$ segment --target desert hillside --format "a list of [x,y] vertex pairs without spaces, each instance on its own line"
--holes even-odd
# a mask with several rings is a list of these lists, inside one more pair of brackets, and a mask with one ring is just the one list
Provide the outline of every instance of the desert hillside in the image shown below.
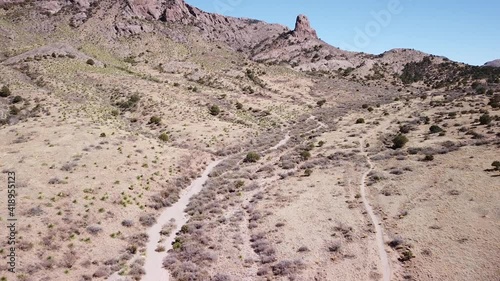
[[[7,262],[0,263],[0,281],[99,280],[191,281],[288,280],[498,280],[500,259],[500,68],[493,65],[472,66],[411,49],[394,49],[378,55],[343,51],[321,40],[305,15],[298,15],[294,29],[253,19],[236,18],[207,13],[180,0],[108,0],[42,1],[0,0],[0,168],[2,173],[0,221],[5,225],[16,217],[15,242],[15,274]],[[13,245],[2,238],[0,252],[6,261]],[[7,208],[9,190],[15,190],[15,209]]]

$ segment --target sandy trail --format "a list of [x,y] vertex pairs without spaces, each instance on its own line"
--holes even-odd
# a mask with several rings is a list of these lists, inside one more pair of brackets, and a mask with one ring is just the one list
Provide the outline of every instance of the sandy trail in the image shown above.
[[288,131],[287,133],[284,138],[285,139],[282,139],[279,143],[274,146],[269,149],[271,150],[276,150],[283,146],[289,141],[291,137],[290,136]]
[[[191,198],[202,190],[203,186],[208,179],[210,172],[223,160],[218,160],[210,163],[200,177],[194,180],[188,188],[182,193],[180,198],[176,203],[164,210],[158,219],[156,224],[148,230],[149,240],[146,247],[145,274],[142,279],[144,281],[169,281],[169,274],[167,270],[163,268],[162,261],[168,255],[167,251],[172,248],[172,243],[175,239],[177,232],[181,230],[182,226],[186,224],[188,220],[188,216],[184,211],[189,203]],[[171,219],[175,219],[176,227],[166,239],[162,243],[158,243],[161,237],[160,232],[163,226],[168,223]],[[160,245],[165,247],[165,252],[156,252],[155,249]]]
[[391,281],[391,268],[390,264],[389,259],[385,250],[385,245],[383,235],[383,231],[382,227],[369,202],[366,195],[366,186],[365,182],[368,175],[374,168],[373,164],[364,150],[364,142],[365,141],[361,142],[362,150],[366,157],[370,168],[362,175],[360,189],[361,197],[365,208],[375,228],[376,239],[379,255],[380,260],[382,268],[383,278],[384,281]]
[[[383,229],[380,222],[378,218],[375,214],[368,198],[366,194],[366,179],[370,172],[374,170],[374,165],[367,153],[366,148],[366,139],[372,135],[368,134],[360,141],[360,149],[362,153],[366,158],[369,168],[362,176],[360,186],[360,192],[363,204],[375,228],[376,240],[383,277],[383,281],[390,281],[392,276],[390,261],[387,254],[385,250],[384,234]],[[372,130],[373,134],[376,134],[378,128],[382,127],[387,128],[393,120],[389,119],[383,122],[376,128]]]

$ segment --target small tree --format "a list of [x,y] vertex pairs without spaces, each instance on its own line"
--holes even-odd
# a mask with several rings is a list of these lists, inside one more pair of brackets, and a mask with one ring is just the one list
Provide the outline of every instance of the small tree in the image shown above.
[[392,141],[393,143],[393,148],[398,149],[404,147],[405,144],[409,141],[407,137],[405,135],[401,134],[400,134],[395,137],[394,137]]
[[326,100],[324,99],[317,101],[317,105],[318,107],[322,107],[326,102]]
[[11,93],[11,92],[8,86],[4,85],[0,90],[0,97],[8,97]]
[[246,156],[244,160],[244,162],[253,163],[254,163],[260,160],[260,155],[256,152],[249,152]]
[[481,125],[487,125],[491,123],[492,121],[492,119],[490,115],[488,114],[482,114],[484,115],[480,116],[479,121]]
[[212,105],[209,109],[210,114],[214,116],[216,116],[220,114],[220,108],[216,105]]

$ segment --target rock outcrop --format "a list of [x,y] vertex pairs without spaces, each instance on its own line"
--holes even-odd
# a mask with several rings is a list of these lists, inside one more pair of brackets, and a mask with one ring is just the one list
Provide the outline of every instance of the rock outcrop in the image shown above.
[[292,35],[299,38],[313,38],[318,39],[318,37],[316,31],[311,27],[309,19],[304,15],[300,14],[302,15],[297,16],[294,32],[293,30]]

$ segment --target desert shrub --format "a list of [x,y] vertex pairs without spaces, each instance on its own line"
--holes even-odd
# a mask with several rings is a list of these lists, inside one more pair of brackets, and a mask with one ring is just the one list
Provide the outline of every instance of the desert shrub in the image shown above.
[[12,103],[15,104],[20,102],[24,99],[20,96],[19,95],[15,96],[12,100]]
[[480,124],[483,125],[487,125],[491,123],[492,121],[492,119],[490,115],[486,113],[486,114],[481,115],[479,119]]
[[95,61],[92,59],[88,59],[86,62],[87,64],[92,66],[95,65]]
[[367,104],[363,104],[362,107],[364,109],[366,109],[370,106]]
[[328,251],[333,253],[337,253],[339,252],[341,248],[341,244],[340,241],[333,241],[335,242],[331,242],[327,247]]
[[429,154],[430,155],[426,155],[423,159],[423,161],[428,162],[432,161],[434,160],[434,156]]
[[88,230],[86,231],[93,235],[97,235],[98,233],[102,232],[102,227],[101,227],[97,225],[91,225],[93,226],[88,226],[86,230]]
[[214,116],[216,116],[220,114],[220,108],[216,105],[212,105],[209,109],[209,113]]
[[403,241],[404,242],[402,238],[398,237],[395,238],[387,244],[392,248],[397,248],[399,246],[403,245]]
[[393,143],[393,148],[398,149],[404,147],[405,144],[409,141],[407,137],[405,135],[401,134],[400,134],[395,137],[394,137],[392,141]]
[[307,150],[305,150],[301,152],[300,155],[302,159],[302,160],[306,161],[307,160],[311,157],[311,153]]
[[494,96],[490,98],[490,100],[488,104],[489,105],[494,108],[500,108],[500,96],[499,94],[495,94]]
[[239,102],[237,102],[236,105],[236,109],[240,110],[243,109],[243,104]]
[[11,105],[9,109],[9,113],[12,115],[18,115],[20,111],[20,109],[13,105]]
[[319,141],[317,146],[320,147],[322,147],[325,143],[325,141]]
[[132,227],[134,223],[132,222],[134,221],[126,219],[122,221],[121,224],[122,226],[127,227]]
[[318,107],[322,107],[326,102],[326,100],[324,99],[317,101],[317,105]]
[[296,251],[301,252],[308,252],[309,250],[310,249],[306,246],[302,246]]
[[160,134],[159,137],[160,140],[165,142],[169,141],[169,137],[167,133],[166,135],[165,131],[164,133]]
[[100,135],[100,137],[104,138],[105,136],[106,138],[106,135],[103,131]]
[[155,224],[156,223],[156,219],[154,214],[147,214],[140,216],[139,221],[143,227],[144,226],[149,227]]
[[429,130],[431,134],[435,134],[438,133],[443,132],[443,129],[437,125],[432,125],[429,129]]
[[406,249],[406,250],[402,252],[400,258],[398,260],[402,262],[405,262],[410,260],[415,257],[410,249]]
[[492,162],[491,166],[493,166],[495,170],[500,171],[500,161],[495,161],[493,162]]
[[312,175],[313,171],[312,169],[306,169],[304,172],[304,176],[308,177]]
[[410,132],[411,131],[411,127],[407,125],[402,125],[404,126],[400,126],[399,132],[403,134],[406,134]]
[[260,160],[260,155],[256,152],[249,152],[246,156],[244,160],[246,162],[250,163],[254,163]]
[[303,261],[299,260],[292,261],[284,260],[286,261],[282,261],[271,267],[272,271],[275,276],[290,276],[290,277],[296,274],[298,270],[304,267]]
[[152,116],[150,119],[149,123],[151,124],[160,125],[161,123],[161,117],[157,116]]
[[368,109],[366,109],[370,112],[373,112],[374,111],[373,107],[368,107]]
[[360,118],[356,120],[356,124],[361,124],[365,123],[365,122],[364,118]]
[[0,97],[8,97],[11,93],[11,92],[8,86],[4,85],[0,90]]
[[231,279],[228,275],[217,273],[219,274],[214,275],[211,280],[212,281],[231,281]]
[[66,163],[61,166],[61,170],[64,171],[71,172],[77,165],[76,163],[72,162],[68,162]]
[[59,184],[63,183],[63,181],[56,177],[52,178],[47,182],[50,184]]

